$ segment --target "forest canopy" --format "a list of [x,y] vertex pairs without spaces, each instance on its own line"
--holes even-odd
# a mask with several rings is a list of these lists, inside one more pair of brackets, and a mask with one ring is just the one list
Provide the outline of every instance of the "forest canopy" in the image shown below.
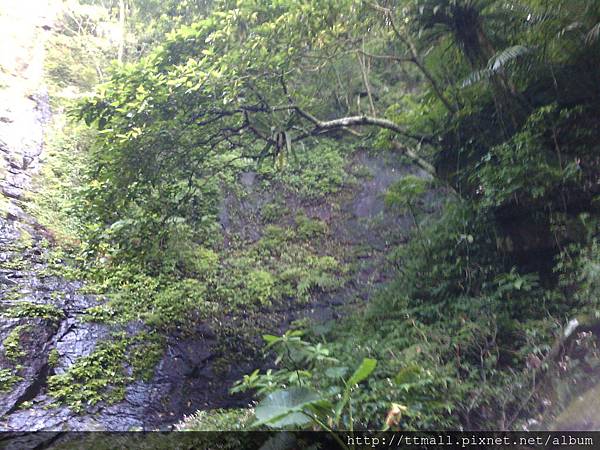
[[573,129],[595,113],[597,72],[577,68],[595,66],[598,55],[597,8],[594,2],[410,1],[395,3],[358,2],[247,1],[215,3],[205,18],[176,30],[139,62],[124,64],[78,113],[101,130],[101,144],[96,154],[98,190],[94,192],[104,223],[113,224],[140,202],[162,209],[161,215],[188,218],[202,178],[237,160],[282,160],[292,157],[296,149],[314,145],[317,138],[352,137],[391,149],[432,174],[460,196],[500,214],[503,210],[536,209],[559,211],[582,202],[590,204],[597,185],[594,150],[595,127]]

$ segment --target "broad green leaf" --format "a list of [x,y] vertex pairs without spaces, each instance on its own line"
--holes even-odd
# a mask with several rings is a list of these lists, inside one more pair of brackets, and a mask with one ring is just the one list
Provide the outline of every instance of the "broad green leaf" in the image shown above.
[[272,335],[266,334],[262,336],[264,341],[268,344],[271,344],[280,340],[280,337]]
[[352,386],[358,384],[367,378],[374,370],[377,364],[377,360],[369,358],[365,358],[348,381],[347,385]]
[[258,422],[254,425],[265,424],[272,427],[278,428],[286,426],[303,426],[311,422],[310,418],[306,414],[302,413],[302,409],[319,402],[322,398],[316,393],[306,388],[294,387],[286,390],[279,390],[270,394],[257,405],[255,412]]

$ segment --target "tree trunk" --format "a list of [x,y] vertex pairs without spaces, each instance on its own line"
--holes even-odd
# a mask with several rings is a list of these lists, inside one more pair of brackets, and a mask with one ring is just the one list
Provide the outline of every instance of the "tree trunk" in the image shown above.
[[119,16],[120,36],[120,40],[118,48],[118,61],[121,65],[123,63],[123,59],[125,42],[126,31],[125,26],[125,0],[119,0]]

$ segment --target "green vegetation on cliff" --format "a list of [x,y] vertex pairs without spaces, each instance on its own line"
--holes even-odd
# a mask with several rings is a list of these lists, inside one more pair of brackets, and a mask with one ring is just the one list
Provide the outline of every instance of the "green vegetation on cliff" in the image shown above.
[[[598,150],[600,6],[592,0],[498,1],[404,0],[399,2],[219,0],[191,10],[132,1],[127,58],[94,76],[95,93],[76,102],[68,127],[81,141],[54,139],[56,166],[48,165],[64,183],[45,183],[51,193],[39,203],[50,227],[69,217],[59,228],[73,243],[72,255],[91,289],[110,297],[106,304],[87,310],[89,320],[119,323],[141,320],[151,332],[192,331],[195,323],[217,324],[223,340],[232,338],[222,321],[231,319],[239,348],[223,359],[230,368],[263,333],[276,361],[273,368],[248,374],[232,390],[254,392],[260,402],[255,412],[260,425],[278,427],[381,428],[385,425],[405,429],[516,429],[529,417],[546,424],[573,396],[566,379],[583,380],[582,372],[599,373],[600,363],[595,347],[599,301],[598,240]],[[364,147],[420,170],[389,185],[381,215],[398,219],[383,246],[376,248],[366,235],[362,247],[340,235],[351,221],[343,207],[378,175],[353,163]],[[99,401],[97,389],[85,396],[85,385],[106,381],[105,367],[121,375],[112,358],[125,358],[125,342],[106,364],[94,353],[51,381],[56,397],[70,402]],[[272,334],[284,323],[277,314],[321,302],[327,297],[343,297],[345,319],[323,323],[307,319],[279,339]],[[182,428],[236,427],[240,414],[235,411],[195,414]],[[365,280],[364,259],[386,268],[373,296]],[[593,318],[575,331],[575,338],[563,338],[565,324],[575,316]],[[167,35],[142,32],[143,12]],[[74,152],[69,175],[60,178],[66,155],[59,152]],[[128,376],[117,375],[116,393]],[[95,371],[79,374],[88,360]],[[149,365],[139,372],[150,378]]]

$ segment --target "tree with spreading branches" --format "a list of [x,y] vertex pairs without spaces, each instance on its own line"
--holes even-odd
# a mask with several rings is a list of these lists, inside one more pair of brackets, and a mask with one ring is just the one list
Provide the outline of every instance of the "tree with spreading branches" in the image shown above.
[[[537,204],[544,208],[565,208],[565,198],[590,198],[594,194],[572,186],[574,177],[594,178],[592,158],[566,142],[579,113],[571,107],[592,108],[598,95],[596,70],[580,70],[575,84],[569,77],[574,67],[592,67],[598,60],[597,26],[600,12],[595,2],[558,0],[501,2],[493,0],[406,0],[398,3],[385,0],[254,0],[248,1],[224,0],[213,3],[211,12],[190,25],[182,26],[139,62],[116,68],[110,80],[80,107],[78,115],[99,129],[91,193],[102,220],[107,226],[121,219],[133,205],[153,209],[156,216],[184,216],[189,203],[202,189],[202,180],[239,161],[280,160],[300,148],[317,149],[317,139],[356,137],[390,148],[451,188],[459,195],[500,209],[509,204]],[[552,124],[539,135],[540,152],[519,158],[541,158],[535,175],[519,174],[520,185],[512,193],[504,193],[507,180],[493,179],[495,165],[507,164],[505,173],[515,167],[498,148],[516,149],[525,129],[549,105],[558,105],[542,120]],[[574,192],[561,195],[561,206],[525,185],[539,177],[539,191],[549,192],[548,180]]]

